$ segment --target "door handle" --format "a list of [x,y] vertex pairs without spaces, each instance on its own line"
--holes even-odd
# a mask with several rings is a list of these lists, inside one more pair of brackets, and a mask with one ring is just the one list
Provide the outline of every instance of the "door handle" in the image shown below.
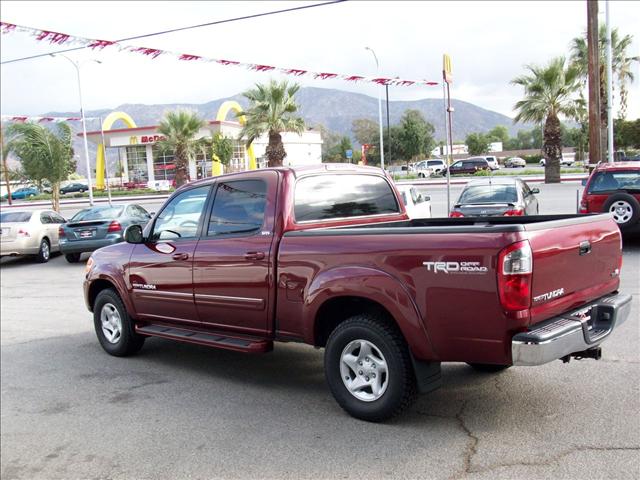
[[244,258],[248,260],[261,260],[265,258],[265,256],[264,252],[249,252],[245,253]]
[[579,250],[579,255],[585,255],[591,252],[591,245],[589,241],[584,241],[580,243]]
[[174,253],[171,257],[175,260],[186,260],[189,258],[189,254],[187,253],[181,252],[183,253]]

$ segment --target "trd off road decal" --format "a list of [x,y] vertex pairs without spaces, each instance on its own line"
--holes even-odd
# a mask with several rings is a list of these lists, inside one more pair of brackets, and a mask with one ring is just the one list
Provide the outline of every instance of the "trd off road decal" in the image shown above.
[[423,265],[428,269],[426,270],[434,273],[457,274],[484,274],[488,272],[488,268],[479,262],[470,261],[462,262],[449,261],[447,262],[439,261],[437,262],[423,262]]

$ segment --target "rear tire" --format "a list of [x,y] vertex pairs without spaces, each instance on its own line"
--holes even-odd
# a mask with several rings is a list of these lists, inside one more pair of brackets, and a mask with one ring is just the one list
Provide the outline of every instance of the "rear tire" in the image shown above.
[[41,241],[38,253],[36,256],[36,261],[39,263],[46,263],[50,260],[51,251],[49,241],[44,237]]
[[413,403],[416,395],[416,382],[408,347],[402,335],[394,326],[387,323],[382,316],[375,314],[361,314],[352,317],[340,324],[331,334],[327,342],[325,353],[325,374],[330,389],[338,404],[348,413],[356,418],[368,421],[379,422],[399,414]]
[[65,259],[70,263],[78,263],[82,254],[80,253],[67,253],[69,254],[65,254]]
[[127,312],[125,307],[121,299],[115,290],[111,289],[105,289],[98,294],[95,301],[93,310],[94,316],[94,327],[99,341],[102,347],[108,354],[119,357],[128,356],[137,353],[144,346],[145,337],[135,333],[133,323]]
[[497,373],[505,370],[511,367],[511,365],[484,364],[480,363],[466,363],[470,366],[475,370],[480,372],[487,373]]

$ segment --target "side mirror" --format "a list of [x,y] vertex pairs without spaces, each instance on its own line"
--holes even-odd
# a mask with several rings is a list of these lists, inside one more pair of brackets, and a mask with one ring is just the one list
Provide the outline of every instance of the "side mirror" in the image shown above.
[[581,184],[584,188],[587,184],[588,179],[583,179],[581,180]]
[[431,197],[428,195],[424,195],[423,194],[422,199],[424,202],[431,201]]
[[144,243],[144,239],[142,227],[136,224],[133,224],[126,228],[124,235],[124,238],[127,243],[140,244]]
[[533,188],[532,190],[531,188],[531,193],[534,194],[539,194],[540,192],[541,191],[537,188]]

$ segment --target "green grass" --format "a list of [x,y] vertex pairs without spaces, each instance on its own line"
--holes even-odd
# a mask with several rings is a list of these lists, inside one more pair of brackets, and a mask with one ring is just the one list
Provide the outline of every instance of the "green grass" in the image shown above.
[[[131,190],[111,190],[111,197],[126,196],[134,196],[169,194],[175,190],[173,188],[168,192],[158,192],[154,190],[146,189],[133,189]],[[88,192],[81,193],[77,192],[75,193],[64,194],[59,195],[61,200],[70,199],[76,199],[89,198]],[[36,201],[51,200],[52,196],[51,194],[43,193],[31,198],[25,199],[27,201]],[[93,193],[94,198],[107,198],[108,194],[106,190],[94,190]]]

